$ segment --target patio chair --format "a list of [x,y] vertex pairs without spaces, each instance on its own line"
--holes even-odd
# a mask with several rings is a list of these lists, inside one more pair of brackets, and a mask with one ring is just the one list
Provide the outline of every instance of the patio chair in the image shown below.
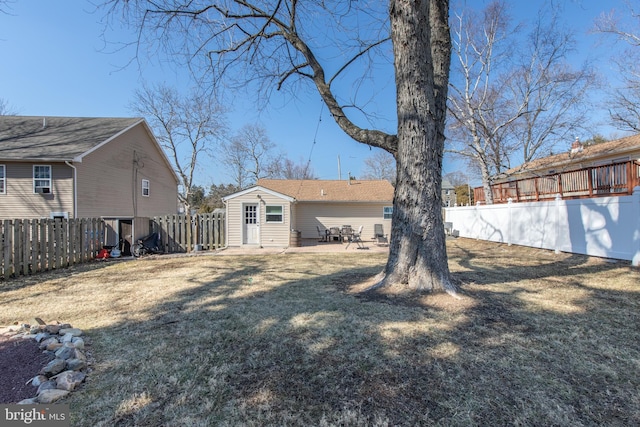
[[352,232],[351,237],[350,235],[349,243],[345,249],[349,247],[349,245],[353,242],[357,244],[357,249],[369,249],[365,245],[361,238],[362,231],[364,226],[360,225],[357,232]]
[[382,224],[374,224],[374,234],[373,238],[376,242],[376,245],[382,245],[380,246],[388,245],[388,241],[387,236],[384,232]]
[[330,231],[326,229],[321,229],[320,226],[316,225],[317,230],[319,239],[319,242],[327,242],[329,237]]
[[453,227],[452,222],[444,222],[444,230],[446,235],[452,235]]

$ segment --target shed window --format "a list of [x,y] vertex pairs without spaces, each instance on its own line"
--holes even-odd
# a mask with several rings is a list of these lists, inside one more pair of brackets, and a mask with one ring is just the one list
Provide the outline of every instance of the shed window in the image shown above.
[[33,183],[34,193],[51,193],[51,166],[47,165],[33,165]]
[[387,206],[383,207],[383,219],[392,219],[393,207],[394,206]]
[[0,165],[0,194],[6,194],[6,169],[5,165]]
[[283,223],[283,205],[266,205],[266,223]]
[[149,197],[150,193],[150,181],[146,179],[142,179],[142,196]]

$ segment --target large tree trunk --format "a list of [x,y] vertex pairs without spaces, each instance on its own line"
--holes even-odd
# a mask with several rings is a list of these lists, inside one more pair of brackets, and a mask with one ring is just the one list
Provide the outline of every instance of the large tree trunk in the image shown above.
[[397,94],[398,127],[397,174],[389,257],[382,279],[376,287],[399,283],[408,284],[410,289],[456,292],[456,288],[450,280],[442,215],[441,182],[447,91],[450,60],[450,37],[448,23],[448,0],[392,0],[390,7],[391,28],[394,51]]

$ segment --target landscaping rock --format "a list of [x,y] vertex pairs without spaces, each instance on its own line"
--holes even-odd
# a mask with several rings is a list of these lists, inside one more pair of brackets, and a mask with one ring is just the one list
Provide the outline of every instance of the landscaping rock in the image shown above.
[[47,349],[47,346],[51,344],[57,344],[59,343],[57,339],[57,338],[49,336],[49,338],[47,338],[41,341],[39,347],[41,349]]
[[39,343],[46,339],[50,337],[50,336],[48,333],[44,332],[40,332],[36,334],[35,339]]
[[76,350],[74,346],[69,342],[70,343],[65,343],[62,347],[57,350],[56,350],[55,354],[56,358],[66,360],[71,358],[75,358],[76,354]]
[[[39,344],[39,348],[46,353],[55,354],[55,358],[42,368],[41,374],[28,381],[37,389],[35,398],[21,400],[18,404],[46,404],[54,402],[68,395],[70,391],[74,390],[86,379],[86,374],[80,371],[87,369],[88,365],[86,357],[83,351],[85,347],[85,340],[79,336],[83,335],[82,329],[74,328],[69,324],[46,324],[39,318],[33,318],[33,325],[16,323],[12,326],[0,328],[8,334],[12,334],[11,339],[35,339]],[[22,361],[16,360],[16,364]]]
[[59,334],[61,335],[65,335],[70,334],[73,336],[79,336],[83,333],[81,329],[75,328],[63,328],[59,330]]
[[45,375],[50,376],[56,375],[57,374],[63,371],[66,365],[66,364],[65,360],[57,358],[50,362],[44,367],[42,371]]
[[72,334],[68,333],[66,334],[62,335],[60,339],[60,342],[65,343],[70,343],[74,337]]
[[47,332],[51,334],[58,334],[61,328],[61,325],[46,325],[44,330]]
[[56,390],[47,390],[40,394],[35,398],[37,402],[43,404],[47,404],[52,403],[68,395],[71,392],[64,390],[54,389]]
[[39,395],[44,392],[44,391],[49,390],[57,389],[57,382],[54,380],[48,380],[48,381],[41,383],[38,387],[36,394]]
[[54,352],[56,351],[63,346],[63,344],[59,342],[56,339],[56,341],[51,343],[47,345],[45,349],[49,351]]
[[86,376],[84,373],[76,371],[68,370],[56,376],[57,389],[72,391],[74,390],[76,386],[83,382]]
[[77,349],[76,348],[74,358],[85,361],[87,360],[85,354],[81,351]]
[[31,380],[31,384],[36,387],[40,386],[43,383],[49,380],[48,379],[46,376],[42,375],[38,375]]
[[83,350],[85,345],[84,341],[82,338],[78,337],[74,337],[71,342],[72,342],[75,348],[79,350]]
[[78,371],[85,369],[86,369],[87,365],[86,360],[83,360],[75,358],[67,360],[66,367],[67,370],[71,370]]

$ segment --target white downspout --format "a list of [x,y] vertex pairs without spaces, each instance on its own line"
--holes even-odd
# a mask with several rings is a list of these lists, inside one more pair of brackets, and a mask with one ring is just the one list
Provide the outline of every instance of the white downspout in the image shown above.
[[66,165],[73,169],[73,218],[77,220],[77,170],[75,166],[68,161],[64,161]]

